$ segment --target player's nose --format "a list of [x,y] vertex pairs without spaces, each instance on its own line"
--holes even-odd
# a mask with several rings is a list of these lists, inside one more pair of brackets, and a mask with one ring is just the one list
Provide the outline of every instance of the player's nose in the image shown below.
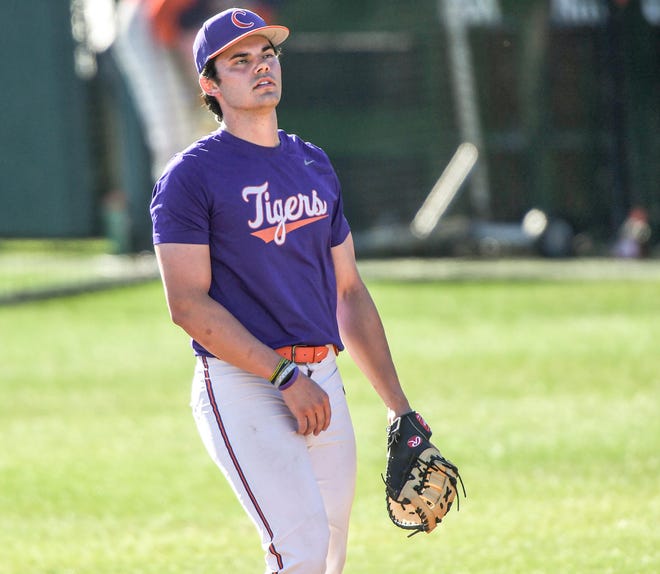
[[264,73],[270,71],[270,67],[267,61],[265,60],[261,60],[258,64],[255,69],[255,73]]

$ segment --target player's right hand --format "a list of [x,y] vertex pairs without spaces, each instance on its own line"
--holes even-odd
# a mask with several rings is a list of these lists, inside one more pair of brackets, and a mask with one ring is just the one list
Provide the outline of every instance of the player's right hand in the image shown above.
[[317,435],[328,428],[331,418],[331,411],[329,398],[326,392],[314,381],[301,372],[294,384],[282,392],[283,399],[297,421],[297,433],[303,435],[312,434]]

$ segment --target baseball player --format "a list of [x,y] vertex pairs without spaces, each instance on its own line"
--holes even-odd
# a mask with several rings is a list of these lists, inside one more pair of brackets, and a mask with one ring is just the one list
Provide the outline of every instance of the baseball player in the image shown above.
[[196,362],[190,402],[199,433],[211,458],[219,466],[261,536],[268,573],[333,574],[343,572],[356,469],[354,433],[335,356],[346,347],[385,404],[390,420],[411,410],[396,373],[378,312],[357,270],[350,230],[344,215],[339,182],[326,154],[319,148],[279,129],[276,110],[283,86],[277,47],[290,35],[287,27],[267,25],[258,14],[234,7],[207,20],[196,36],[193,53],[205,101],[221,122],[220,127],[173,158],[155,186],[151,208],[154,244],[172,320],[190,335]]

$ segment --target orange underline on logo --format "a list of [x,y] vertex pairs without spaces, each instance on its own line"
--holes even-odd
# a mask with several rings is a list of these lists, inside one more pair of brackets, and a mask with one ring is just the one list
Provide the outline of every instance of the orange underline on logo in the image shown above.
[[[325,218],[329,216],[327,214],[311,218],[297,221],[285,225],[285,230],[287,233]],[[250,234],[261,239],[266,243],[270,243],[274,240],[277,228],[277,225],[272,227],[263,229],[261,229]]]

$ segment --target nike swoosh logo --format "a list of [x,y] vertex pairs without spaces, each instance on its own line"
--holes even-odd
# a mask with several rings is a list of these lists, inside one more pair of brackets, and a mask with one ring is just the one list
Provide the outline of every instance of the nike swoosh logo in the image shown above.
[[[314,217],[289,223],[284,226],[287,233],[328,217],[328,214]],[[273,241],[275,237],[277,226],[274,226],[253,232],[251,235],[262,239],[265,243],[269,243]]]
[[308,166],[316,162],[314,161],[316,160],[309,160],[305,159],[304,162],[305,166]]

